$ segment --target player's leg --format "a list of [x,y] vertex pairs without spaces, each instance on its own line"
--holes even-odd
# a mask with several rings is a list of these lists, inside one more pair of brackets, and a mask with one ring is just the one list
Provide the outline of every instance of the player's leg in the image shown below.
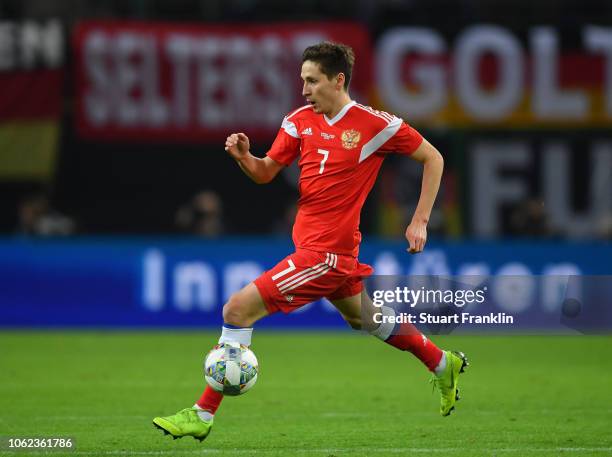
[[[335,255],[304,250],[295,253],[287,257],[230,298],[223,308],[224,323],[220,343],[232,341],[249,346],[251,341],[253,323],[268,314],[280,311],[288,313],[322,297],[333,291],[348,269],[348,259],[339,260]],[[187,408],[172,416],[154,419],[154,425],[176,437],[189,435],[201,440],[207,436],[212,426],[213,417],[223,398],[222,394],[207,386],[201,397],[192,408]]]
[[[233,295],[223,309],[224,325],[219,343],[235,342],[250,347],[253,323],[268,314],[278,311],[288,313],[320,298],[334,289],[336,282],[344,276],[339,270],[344,265],[338,265],[338,259],[330,254],[302,250],[288,256],[239,292]],[[206,420],[211,420],[223,398],[222,394],[207,386],[203,394],[194,407],[201,410],[199,415]]]
[[[231,343],[231,342],[250,347],[252,336],[254,323],[269,314],[259,291],[253,281],[239,291],[232,295],[223,308],[223,321],[222,332],[217,344]],[[207,385],[200,399],[196,403],[195,407],[204,412],[199,415],[204,419],[211,420],[213,415],[215,414],[223,398],[223,394],[216,391]]]
[[376,324],[374,316],[376,313],[389,314],[393,312],[392,308],[378,308],[374,307],[368,295],[363,288],[360,293],[348,297],[332,300],[333,305],[338,309],[345,320],[354,328],[359,329],[363,328],[373,335],[386,343],[403,351],[408,351],[412,353],[432,372],[439,370],[445,361],[442,351],[413,325],[408,323],[396,324],[386,323]]
[[[433,374],[432,380],[438,389],[441,397],[440,412],[443,416],[449,415],[454,408],[455,403],[459,398],[458,377],[464,370],[467,365],[467,360],[464,354],[448,351],[442,351],[413,325],[409,323],[393,324],[385,321],[377,325],[373,315],[380,313],[385,316],[391,316],[396,313],[391,307],[375,307],[362,285],[351,279],[331,296],[331,301],[351,327],[355,329],[364,329],[374,336],[388,344],[403,351],[409,351],[419,359]],[[360,293],[341,298],[342,294],[353,294],[358,288],[362,289]]]
[[[219,344],[234,342],[247,346],[251,345],[253,325],[256,321],[269,314],[261,295],[254,283],[250,283],[238,292],[232,295],[223,308],[223,316],[224,322]],[[201,441],[207,437],[212,428],[214,416],[223,398],[223,394],[214,390],[210,386],[206,386],[204,392],[193,407],[183,409],[175,415],[164,417],[157,417],[152,421],[156,427],[171,435],[176,439],[185,436],[191,436]]]

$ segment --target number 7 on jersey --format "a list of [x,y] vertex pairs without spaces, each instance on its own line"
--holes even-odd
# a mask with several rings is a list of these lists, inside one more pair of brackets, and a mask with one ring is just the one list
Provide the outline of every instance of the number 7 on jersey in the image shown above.
[[319,174],[322,174],[324,170],[325,163],[327,160],[329,155],[329,151],[321,149],[318,149],[317,152],[318,153],[323,155],[324,156],[320,164],[320,167]]

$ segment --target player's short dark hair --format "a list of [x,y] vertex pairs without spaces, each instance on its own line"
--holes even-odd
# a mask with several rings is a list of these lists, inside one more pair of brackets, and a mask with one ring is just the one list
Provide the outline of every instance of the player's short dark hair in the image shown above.
[[307,47],[304,51],[302,57],[302,63],[308,60],[319,64],[321,71],[330,79],[336,76],[340,73],[343,73],[345,77],[344,88],[348,90],[355,58],[352,48],[344,44],[327,41]]

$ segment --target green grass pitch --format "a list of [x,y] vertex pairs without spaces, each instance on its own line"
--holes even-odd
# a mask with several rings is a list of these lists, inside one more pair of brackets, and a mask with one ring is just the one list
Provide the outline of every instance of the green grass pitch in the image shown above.
[[[442,347],[463,350],[472,364],[461,379],[462,400],[449,418],[438,416],[438,396],[432,393],[428,373],[410,354],[401,353],[364,334],[255,331],[253,348],[260,361],[260,377],[254,389],[242,397],[225,399],[216,417],[212,434],[202,444],[189,437],[174,441],[151,426],[153,416],[171,414],[194,403],[204,386],[201,366],[204,355],[215,342],[218,332],[135,332],[3,331],[0,335],[0,436],[63,436],[76,438],[76,450],[68,453],[54,452],[48,455],[169,456],[351,456],[604,456],[612,456],[612,365],[609,360],[612,336],[533,337],[521,336],[446,336],[433,339]],[[6,452],[1,455],[44,455],[40,452]]]

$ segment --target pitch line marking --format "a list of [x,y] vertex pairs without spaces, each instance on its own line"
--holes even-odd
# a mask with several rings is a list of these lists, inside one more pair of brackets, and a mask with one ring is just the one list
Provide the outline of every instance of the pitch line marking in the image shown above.
[[[328,453],[341,452],[345,453],[356,452],[366,452],[370,454],[393,453],[401,454],[412,453],[440,453],[449,454],[466,451],[464,449],[454,448],[410,448],[382,448],[378,449],[368,448],[328,448],[306,449],[275,448],[267,449],[232,449],[208,448],[197,450],[177,450],[141,451],[70,451],[70,455],[162,455],[185,454],[216,454],[220,453],[243,454],[261,454],[283,451],[289,451],[296,454],[321,453]],[[472,451],[483,453],[522,453],[545,452],[563,452],[567,453],[580,452],[612,452],[612,447],[559,447],[555,448],[504,448],[472,449]]]

